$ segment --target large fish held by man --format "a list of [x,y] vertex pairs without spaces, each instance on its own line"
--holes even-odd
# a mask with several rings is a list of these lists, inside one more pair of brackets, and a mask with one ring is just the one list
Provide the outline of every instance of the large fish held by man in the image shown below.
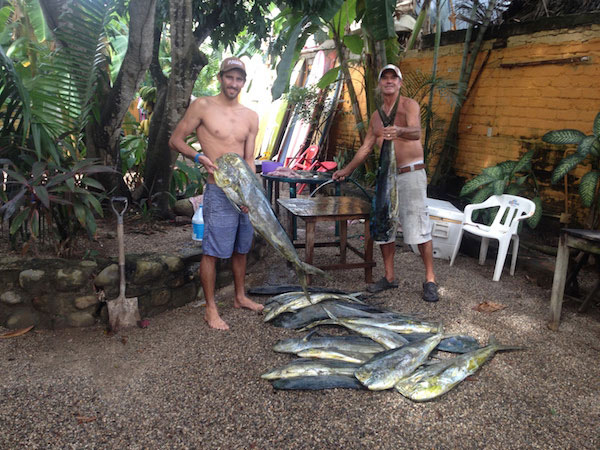
[[290,239],[274,214],[270,204],[255,174],[240,155],[233,153],[227,153],[216,160],[217,169],[213,173],[217,185],[222,189],[229,200],[237,207],[245,206],[248,210],[248,214],[255,231],[259,234],[286,259],[293,264],[303,290],[308,298],[307,281],[307,274],[327,276],[322,270],[301,261]]
[[[370,225],[371,235],[375,241],[384,242],[389,242],[392,236],[394,236],[396,231],[399,206],[397,195],[397,189],[396,180],[397,168],[394,141],[384,139],[380,151],[379,165],[376,177],[376,187],[375,194],[372,200],[372,207],[370,221]],[[388,117],[379,106],[378,111],[384,127],[392,125],[396,114],[399,96]]]

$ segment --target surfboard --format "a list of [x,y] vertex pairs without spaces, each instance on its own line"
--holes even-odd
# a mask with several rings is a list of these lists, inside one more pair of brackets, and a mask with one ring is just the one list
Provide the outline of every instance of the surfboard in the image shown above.
[[[280,161],[284,162],[287,157],[293,158],[298,156],[307,137],[311,125],[310,121],[306,121],[298,118],[290,137],[289,142],[286,146],[282,148]],[[305,84],[306,87],[314,86],[321,78],[325,72],[325,53],[321,50],[315,55],[309,75]]]
[[[289,126],[289,122],[290,116],[288,110],[288,103],[285,98],[281,98],[271,103],[272,119],[269,124],[269,131],[265,132],[261,153],[261,159],[273,159],[279,153],[280,143],[282,142],[283,136]],[[290,85],[298,84],[302,82],[303,72],[305,61],[300,59],[295,65],[290,77]]]
[[315,140],[320,149],[322,149],[328,138],[331,127],[336,113],[340,95],[342,91],[343,81],[343,76],[340,72],[340,74],[333,90],[333,95],[327,99],[321,118],[321,122],[319,126],[320,135],[318,137],[318,141]]

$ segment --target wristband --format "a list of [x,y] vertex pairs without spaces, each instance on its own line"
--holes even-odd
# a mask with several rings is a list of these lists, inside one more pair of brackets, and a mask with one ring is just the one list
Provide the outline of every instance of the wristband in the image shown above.
[[199,157],[203,155],[201,152],[200,152],[196,153],[196,154],[193,159],[196,164],[200,163],[199,162]]

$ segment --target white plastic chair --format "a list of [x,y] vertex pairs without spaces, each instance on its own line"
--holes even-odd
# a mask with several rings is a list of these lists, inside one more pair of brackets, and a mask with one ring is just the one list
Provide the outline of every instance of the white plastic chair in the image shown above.
[[[532,216],[535,211],[535,203],[528,199],[517,196],[505,195],[492,195],[483,203],[467,205],[464,210],[464,220],[449,264],[453,265],[461,244],[462,236],[465,231],[482,237],[478,264],[483,265],[486,259],[489,241],[490,238],[498,240],[498,253],[493,277],[493,281],[499,281],[505,261],[511,238],[513,242],[512,260],[509,274],[514,275],[519,245],[518,228],[519,222]],[[474,211],[494,207],[500,207],[491,226],[473,222],[472,215]]]

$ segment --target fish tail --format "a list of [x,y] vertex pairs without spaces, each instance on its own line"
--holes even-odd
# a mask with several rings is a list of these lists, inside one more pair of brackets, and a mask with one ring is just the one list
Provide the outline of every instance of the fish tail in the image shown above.
[[322,270],[316,267],[301,261],[296,262],[296,272],[298,277],[304,293],[306,297],[311,304],[314,304],[308,290],[307,274],[317,275],[321,275],[331,280],[331,277]]
[[517,351],[526,350],[526,347],[521,346],[503,345],[494,337],[496,336],[491,335],[488,341],[488,346],[494,346],[494,350],[497,352],[502,351]]
[[332,278],[322,270],[314,266],[304,262],[300,261],[299,262],[299,270],[305,273],[306,274],[319,275],[331,280]]

